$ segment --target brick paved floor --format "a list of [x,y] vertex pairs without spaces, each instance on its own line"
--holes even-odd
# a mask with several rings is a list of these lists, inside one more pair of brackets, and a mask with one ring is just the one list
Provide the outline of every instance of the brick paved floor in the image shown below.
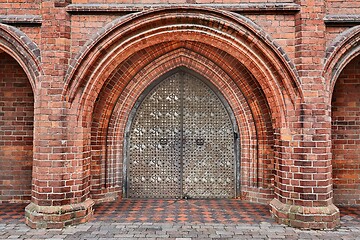
[[23,217],[25,204],[0,204],[0,239],[50,239],[54,240],[61,239],[85,239],[90,240],[95,239],[99,240],[112,239],[163,239],[176,240],[211,239],[215,240],[238,239],[328,239],[334,240],[343,239],[360,239],[360,207],[340,207],[342,226],[336,230],[328,231],[310,231],[296,229],[277,224],[271,219],[268,206],[244,202],[235,200],[129,200],[116,201],[118,202],[100,204],[95,206],[95,214],[92,222],[76,226],[72,226],[61,230],[31,229],[25,225]]
[[251,203],[242,201],[229,199],[225,200],[162,200],[123,200],[111,203],[104,203],[94,207],[95,214],[94,219],[104,221],[117,219],[116,221],[125,223],[132,222],[172,223],[246,223],[273,222],[269,213],[270,209],[267,205]]

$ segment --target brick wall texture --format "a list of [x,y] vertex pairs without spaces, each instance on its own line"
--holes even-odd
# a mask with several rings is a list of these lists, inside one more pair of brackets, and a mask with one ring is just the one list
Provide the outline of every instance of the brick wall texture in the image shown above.
[[87,221],[93,213],[92,207],[95,202],[108,201],[127,196],[126,184],[128,176],[128,135],[130,122],[142,95],[161,77],[181,69],[200,76],[217,88],[233,113],[239,134],[236,147],[240,151],[234,163],[236,198],[270,205],[273,216],[279,222],[295,227],[314,229],[330,229],[339,225],[339,211],[336,205],[360,205],[360,2],[356,0],[296,0],[292,1],[272,0],[267,1],[150,0],[131,1],[97,0],[12,0],[0,5],[0,201],[29,202],[25,211],[26,223],[33,228],[58,228]]

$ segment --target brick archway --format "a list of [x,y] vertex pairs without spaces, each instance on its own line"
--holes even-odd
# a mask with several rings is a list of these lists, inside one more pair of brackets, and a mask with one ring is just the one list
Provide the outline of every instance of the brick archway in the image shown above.
[[332,130],[331,134],[332,140],[332,162],[333,172],[332,170],[333,181],[334,203],[341,205],[360,205],[360,191],[359,187],[360,181],[360,152],[359,148],[360,142],[359,138],[360,132],[360,72],[359,68],[360,64],[360,54],[352,59],[341,72],[336,82],[332,96],[332,103],[331,107],[332,111]]
[[41,60],[40,51],[37,45],[24,33],[17,28],[0,23],[0,50],[4,51],[14,58],[20,65],[23,69],[27,76],[32,86],[33,92],[36,92],[39,80],[42,74],[41,65]]
[[331,105],[331,115],[332,163],[333,171],[332,171],[334,194],[334,203],[341,205],[360,205],[359,199],[360,193],[358,188],[360,172],[359,166],[360,158],[360,151],[358,150],[360,129],[359,119],[360,111],[359,105],[360,101],[359,88],[360,90],[360,74],[359,70],[360,58],[360,27],[356,26],[347,30],[338,36],[332,43],[328,49],[328,60],[324,70],[324,76],[328,84],[329,96],[328,100]]
[[84,141],[83,156],[91,160],[91,193],[94,198],[103,198],[121,190],[121,169],[121,160],[123,128],[127,115],[137,98],[146,87],[158,77],[176,67],[186,67],[209,79],[226,97],[236,116],[243,135],[242,152],[244,177],[241,181],[246,199],[267,202],[273,197],[272,193],[274,154],[274,145],[283,128],[287,128],[287,112],[292,111],[301,96],[296,71],[283,50],[273,42],[267,34],[249,20],[241,16],[236,18],[231,14],[213,10],[193,8],[189,9],[165,9],[136,14],[132,17],[116,20],[106,27],[88,42],[67,72],[65,94],[72,105],[71,111],[79,123],[79,129],[74,129],[75,134],[82,135]]
[[[258,81],[267,97],[270,105],[274,104],[273,111],[278,111],[283,119],[287,106],[291,107],[301,95],[297,73],[295,68],[283,50],[263,30],[248,19],[242,16],[235,17],[231,14],[221,11],[196,8],[167,8],[158,10],[143,12],[124,19],[118,19],[107,25],[92,38],[82,49],[72,63],[67,72],[66,79],[65,94],[70,102],[78,98],[82,101],[92,102],[106,80],[120,63],[134,53],[153,45],[174,41],[192,41],[205,44],[228,53],[237,59],[242,59],[242,62]],[[280,117],[277,124],[281,123]],[[87,103],[83,102],[82,106]]]
[[360,54],[360,26],[355,26],[341,33],[338,37],[334,39],[326,51],[326,61],[324,66],[323,75],[327,84],[328,89],[329,93],[329,104],[330,104],[333,91],[337,80],[342,71],[347,65],[350,62]]
[[[122,185],[122,164],[124,129],[130,112],[140,94],[154,81],[162,75],[178,67],[185,67],[202,75],[211,81],[223,94],[235,112],[237,122],[240,127],[240,131],[242,146],[242,162],[241,168],[243,172],[241,182],[244,190],[260,186],[266,189],[270,184],[272,176],[269,166],[273,160],[269,157],[262,157],[267,154],[273,156],[271,147],[273,143],[271,139],[273,132],[270,117],[270,112],[264,101],[263,93],[243,66],[238,65],[239,72],[231,76],[208,59],[187,49],[179,48],[165,55],[159,54],[159,58],[144,65],[135,66],[141,70],[133,77],[121,78],[123,71],[129,71],[127,62],[121,66],[104,87],[94,108],[99,110],[94,114],[92,133],[94,141],[92,142],[93,150],[93,156],[96,160],[95,166],[102,164],[104,165],[92,168],[102,170],[102,172],[93,172],[99,176],[97,184],[99,188],[106,185],[114,187]],[[254,198],[259,198],[266,202],[266,197],[262,196],[255,191]],[[111,86],[118,86],[124,84],[124,89],[117,89]],[[240,80],[233,82],[232,77]],[[144,60],[147,55],[142,55]],[[265,192],[271,192],[268,188]],[[251,95],[253,99],[249,102]],[[269,168],[268,172],[263,170]]]
[[40,60],[40,52],[37,46],[22,32],[16,28],[2,24],[0,24],[0,87],[1,96],[0,99],[1,104],[0,109],[1,113],[0,118],[0,129],[2,133],[0,139],[0,163],[1,167],[0,180],[0,201],[17,201],[15,202],[29,201],[31,197],[33,158],[34,112],[34,99],[41,73]]

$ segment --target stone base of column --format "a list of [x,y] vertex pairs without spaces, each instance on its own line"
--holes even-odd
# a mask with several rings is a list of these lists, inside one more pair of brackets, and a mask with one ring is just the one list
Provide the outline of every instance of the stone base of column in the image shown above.
[[290,205],[282,203],[278,199],[274,199],[270,202],[271,210],[272,214],[278,223],[287,225],[292,227],[306,229],[322,230],[327,229],[333,229],[340,225],[340,214],[339,210],[336,206],[332,204],[326,207],[307,207],[294,205]]
[[91,198],[81,203],[61,206],[41,206],[31,203],[25,208],[25,220],[27,225],[32,228],[39,228],[60,229],[70,225],[74,225],[86,222],[92,217],[93,213],[93,208],[94,202]]

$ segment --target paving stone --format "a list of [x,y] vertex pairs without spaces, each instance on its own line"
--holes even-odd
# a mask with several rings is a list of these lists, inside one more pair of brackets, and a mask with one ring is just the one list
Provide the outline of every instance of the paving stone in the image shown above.
[[[160,240],[182,240],[187,239],[196,240],[207,239],[205,240],[248,239],[321,239],[331,240],[360,239],[360,226],[359,215],[348,215],[342,216],[343,226],[333,231],[309,231],[292,228],[274,223],[270,218],[266,217],[270,221],[255,220],[256,213],[252,213],[255,219],[244,222],[238,221],[232,222],[227,220],[223,222],[219,220],[200,222],[192,222],[191,217],[187,223],[172,221],[170,222],[164,219],[151,222],[128,222],[126,216],[122,217],[123,210],[117,212],[113,210],[108,214],[104,209],[102,221],[96,218],[88,223],[57,230],[41,229],[29,229],[22,221],[3,223],[0,224],[0,239],[53,239],[74,240],[82,239],[86,240],[113,239]],[[194,204],[190,204],[192,208],[199,208],[199,215],[206,207]],[[153,213],[140,210],[135,218],[139,218],[147,214]],[[211,212],[216,215],[216,209],[211,205]],[[219,213],[224,217],[224,212],[219,208]],[[132,212],[132,216],[135,216],[136,212]],[[185,204],[179,207],[190,206]],[[263,214],[260,210],[258,215]],[[0,221],[1,219],[1,208],[0,210]],[[193,219],[198,219],[195,215]]]

